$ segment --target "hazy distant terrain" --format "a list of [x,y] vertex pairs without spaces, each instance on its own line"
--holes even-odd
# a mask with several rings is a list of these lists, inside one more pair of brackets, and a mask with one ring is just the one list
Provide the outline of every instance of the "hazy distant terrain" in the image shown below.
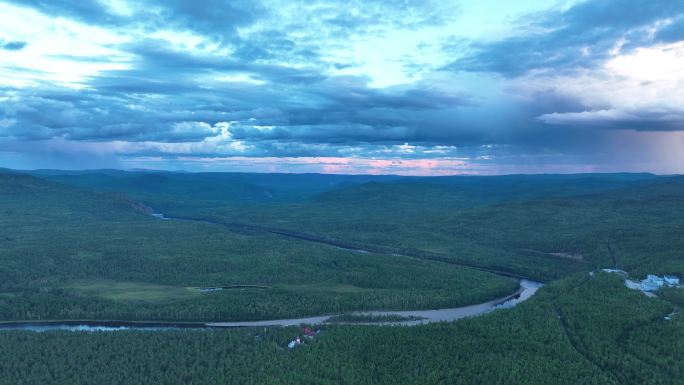
[[[86,188],[121,192],[168,216],[201,219],[236,225],[244,224],[312,234],[362,245],[415,254],[435,254],[471,265],[501,269],[543,280],[554,279],[569,273],[595,267],[619,266],[640,275],[650,272],[684,274],[684,266],[679,254],[684,242],[678,234],[682,226],[684,178],[636,174],[518,175],[495,177],[439,177],[431,178],[266,174],[233,174],[118,173],[109,178],[106,172],[60,173],[53,171],[41,177]],[[580,258],[563,258],[558,255],[574,255]]]

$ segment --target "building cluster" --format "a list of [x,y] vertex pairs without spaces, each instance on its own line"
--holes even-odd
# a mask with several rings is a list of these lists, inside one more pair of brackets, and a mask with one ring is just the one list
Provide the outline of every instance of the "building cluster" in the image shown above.
[[[318,330],[314,331],[307,327],[302,327],[302,331],[304,335],[303,337],[305,338],[312,339],[316,337],[322,331]],[[302,338],[298,337],[293,340],[289,342],[287,346],[289,349],[293,349],[298,346],[303,344]]]
[[[680,277],[669,275],[659,276],[652,274],[648,274],[646,278],[640,281],[625,279],[630,275],[626,272],[619,269],[610,268],[608,269],[602,269],[603,272],[617,274],[621,275],[625,280],[625,284],[628,288],[645,292],[648,296],[654,296],[653,292],[665,287],[684,287],[684,286],[680,285]],[[589,274],[593,276],[593,272]]]
[[680,285],[680,281],[679,277],[666,275],[662,277],[652,274],[648,274],[646,279],[642,280],[640,284],[643,291],[655,291],[661,288],[666,287],[675,287]]

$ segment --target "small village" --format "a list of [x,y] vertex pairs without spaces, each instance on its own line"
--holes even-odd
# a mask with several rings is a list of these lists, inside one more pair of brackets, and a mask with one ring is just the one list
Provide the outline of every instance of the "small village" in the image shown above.
[[679,277],[666,275],[662,277],[656,276],[658,275],[648,274],[646,279],[639,282],[640,290],[648,292],[652,292],[664,287],[680,287],[680,281]]
[[679,288],[682,287],[679,277],[672,275],[659,276],[652,274],[647,274],[646,278],[640,281],[627,279],[629,275],[624,270],[612,268],[601,269],[604,272],[618,274],[625,278],[625,284],[628,288],[641,291],[645,293],[652,293],[662,288],[671,287],[675,287]]

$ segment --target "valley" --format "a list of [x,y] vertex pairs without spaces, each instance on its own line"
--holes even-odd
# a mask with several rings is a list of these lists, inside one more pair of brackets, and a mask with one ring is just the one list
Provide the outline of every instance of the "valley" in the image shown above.
[[[619,276],[600,269],[618,267],[636,278],[651,274],[684,276],[681,234],[683,211],[682,178],[619,174],[563,176],[408,178],[339,177],[267,175],[251,176],[249,188],[240,185],[240,175],[126,172],[0,172],[0,275],[0,354],[8,358],[0,367],[4,373],[38,383],[48,369],[59,382],[78,383],[79,378],[99,378],[105,385],[142,371],[151,382],[171,382],[172,367],[184,367],[184,374],[207,384],[282,383],[315,383],[324,377],[341,384],[424,384],[488,382],[518,383],[677,384],[684,370],[679,359],[684,348],[675,336],[683,333],[681,289],[662,289],[652,299],[626,287]],[[292,350],[286,345],[302,334],[300,324],[316,324],[320,334]],[[90,366],[74,376],[67,361],[87,358]],[[545,284],[526,283],[519,299],[501,306],[528,278]],[[208,187],[212,179],[227,181],[214,191]],[[321,360],[337,363],[335,368],[317,365]],[[220,193],[234,185],[238,195]],[[314,193],[301,194],[315,184]],[[483,372],[483,364],[496,369]]]

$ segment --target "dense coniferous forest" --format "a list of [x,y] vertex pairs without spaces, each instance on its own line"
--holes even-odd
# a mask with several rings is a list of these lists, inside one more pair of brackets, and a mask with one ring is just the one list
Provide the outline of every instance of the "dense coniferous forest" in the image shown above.
[[247,328],[221,330],[148,332],[136,331],[88,333],[68,332],[0,332],[1,384],[44,384],[48,378],[55,383],[84,384],[295,384],[530,384],[680,384],[684,371],[684,322],[678,317],[666,322],[663,317],[671,311],[672,303],[648,297],[624,287],[617,277],[601,274],[594,277],[576,275],[547,286],[531,299],[514,308],[456,322],[413,327],[343,326],[326,325],[318,336],[293,350],[285,348],[288,342],[303,332],[298,328]]
[[[684,249],[684,240],[678,235],[684,224],[684,178],[636,174],[521,175],[493,177],[435,177],[431,178],[347,176],[297,175],[287,182],[287,177],[277,174],[232,174],[116,173],[115,178],[104,172],[73,173],[45,172],[36,171],[35,175],[89,189],[122,192],[169,216],[200,219],[228,225],[234,229],[246,225],[313,235],[390,253],[400,253],[420,257],[436,257],[471,266],[501,270],[545,281],[559,278],[570,272],[584,271],[592,267],[619,266],[641,277],[649,272],[684,275],[684,264],[678,250]],[[219,187],[209,188],[210,180],[222,181]],[[189,193],[183,183],[199,187]],[[188,199],[198,193],[202,198]],[[232,183],[233,189],[224,189]]]
[[[515,280],[477,271],[410,258],[353,252],[328,246],[265,234],[239,234],[217,225],[182,221],[166,221],[153,218],[145,206],[119,193],[97,193],[48,182],[28,175],[0,175],[1,243],[0,320],[84,319],[218,321],[262,319],[337,313],[356,310],[392,310],[455,307],[502,297],[515,291],[519,285]],[[242,288],[202,294],[200,287],[235,285],[262,285],[266,288]]]
[[[105,171],[85,172],[0,172],[0,321],[74,320],[220,321],[269,319],[370,310],[433,309],[478,303],[505,296],[518,289],[518,275],[543,281],[547,284],[530,299],[513,308],[455,322],[419,326],[323,325],[319,335],[290,351],[286,344],[303,333],[300,327],[160,331],[74,332],[0,331],[0,384],[465,384],[681,384],[684,373],[683,289],[660,289],[654,298],[626,288],[619,275],[599,272],[602,267],[620,267],[636,280],[649,273],[683,275],[684,179],[640,174],[422,178],[257,174],[188,174]],[[256,285],[203,293],[202,287]],[[351,246],[374,252],[350,251],[332,245]],[[163,213],[172,220],[155,219],[151,213]]]
[[[221,209],[204,210],[200,208],[179,210],[176,214],[203,218],[230,224],[240,217],[242,222],[297,231],[418,256],[441,256],[463,264],[509,271],[542,280],[556,279],[570,272],[582,271],[593,266],[619,266],[639,276],[652,272],[684,275],[684,265],[679,252],[684,246],[684,242],[679,234],[684,224],[683,200],[684,180],[680,177],[661,178],[633,181],[620,186],[608,182],[600,191],[594,178],[574,180],[580,186],[586,182],[591,188],[567,188],[575,194],[562,189],[569,181],[556,186],[563,194],[547,187],[549,196],[543,195],[544,188],[529,184],[527,193],[511,190],[518,182],[504,180],[492,186],[479,186],[469,195],[457,184],[439,185],[399,182],[354,186],[325,193],[315,199],[288,204],[228,206]],[[346,213],[342,219],[331,213]],[[481,196],[489,197],[488,202],[482,202]]]

